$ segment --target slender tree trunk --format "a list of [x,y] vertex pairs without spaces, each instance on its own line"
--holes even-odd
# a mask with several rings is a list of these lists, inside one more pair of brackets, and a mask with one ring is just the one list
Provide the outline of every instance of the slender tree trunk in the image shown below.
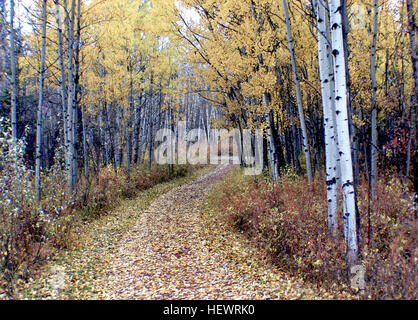
[[14,0],[10,0],[10,49],[11,81],[11,113],[12,135],[13,143],[15,144],[17,140],[17,97],[18,93],[17,82],[17,69],[16,65],[15,42],[14,17]]
[[357,145],[358,147],[357,140],[358,140],[356,127],[353,124],[352,119],[353,107],[351,103],[351,96],[350,75],[348,66],[349,50],[348,44],[349,22],[347,8],[347,0],[341,0],[340,7],[341,8],[342,22],[343,36],[344,52],[345,58],[347,62],[345,67],[346,71],[347,98],[348,114],[351,144],[353,164],[353,170],[354,180],[356,184],[357,178],[357,170],[355,158],[356,159],[358,155]]
[[305,119],[302,102],[302,98],[300,86],[300,81],[297,66],[295,52],[293,44],[293,37],[292,39],[290,20],[286,0],[282,0],[282,4],[285,18],[286,26],[286,31],[288,42],[288,47],[291,59],[296,93],[296,97],[298,108],[299,118],[302,131],[302,136],[305,158],[308,181],[309,185],[312,181],[312,172],[311,159],[306,128]]
[[133,152],[133,161],[136,165],[138,163],[139,147],[140,126],[142,98],[142,93],[141,93],[139,105],[135,106],[134,109],[134,124],[133,145],[134,145]]
[[291,147],[292,164],[295,171],[295,172],[300,173],[301,169],[301,167],[298,156],[298,145],[297,143],[298,139],[297,128],[294,120],[293,107],[292,103],[291,102],[289,98],[287,105],[287,111],[290,118],[291,125],[291,129],[289,132]]
[[61,77],[60,78],[60,88],[62,108],[64,129],[63,127],[64,135],[64,142],[65,146],[68,146],[68,114],[66,110],[67,106],[66,88],[64,62],[63,45],[62,25],[65,22],[61,20],[60,11],[59,0],[54,0],[56,11],[55,10],[57,26],[58,34],[58,40],[59,60]]
[[105,117],[105,123],[107,135],[107,139],[105,139],[105,144],[107,164],[113,163],[112,164],[115,172],[117,172],[116,159],[115,155],[114,136],[111,129],[110,112],[110,107],[109,103],[105,103],[104,107]]
[[[0,73],[3,74],[6,72],[5,56],[8,53],[5,51],[10,50],[10,47],[6,49],[6,42],[8,30],[7,29],[8,26],[6,12],[6,0],[0,0],[0,40],[0,53]],[[1,77],[0,77],[1,80],[3,78]]]
[[[68,49],[68,92],[67,111],[68,121],[67,125],[68,133],[67,161],[68,183],[68,187],[69,197],[73,196],[74,186],[74,154],[75,150],[74,131],[74,96],[74,76],[73,71],[74,63],[73,65],[74,55],[74,30],[75,8],[75,0],[72,1],[71,16],[67,15],[67,21],[68,35],[67,39]],[[64,1],[66,12],[68,12],[67,0]]]
[[239,145],[239,150],[240,166],[243,167],[244,167],[245,163],[244,158],[244,153],[243,132],[241,122],[239,117],[236,117],[236,123],[238,127],[239,139],[239,143],[236,144]]
[[[74,49],[74,88],[72,93],[73,105],[73,126],[72,135],[73,133],[72,141],[74,148],[72,163],[73,163],[72,169],[73,171],[73,186],[77,185],[78,174],[77,176],[78,169],[77,164],[78,166],[77,155],[78,149],[76,148],[77,144],[79,127],[79,119],[80,115],[79,111],[78,98],[80,89],[79,82],[80,77],[79,70],[80,65],[79,60],[80,48],[81,26],[81,0],[77,0],[77,14],[76,21],[77,21],[75,34]],[[72,4],[75,6],[75,2]],[[74,11],[75,13],[75,7]]]
[[[176,150],[176,140],[177,142],[175,135],[175,121],[173,118],[173,110],[172,108],[168,109],[170,110],[169,129],[170,128],[174,135],[172,138],[173,138],[173,149],[171,150]],[[174,172],[174,162],[176,161],[175,156],[176,158],[175,151],[172,155],[171,162],[171,164],[169,164],[170,170],[170,177]]]
[[130,176],[131,167],[132,159],[132,126],[133,122],[132,119],[134,111],[134,106],[133,87],[133,83],[132,76],[131,74],[130,87],[130,96],[129,111],[127,123],[128,123],[127,132],[127,152],[126,150],[127,158],[126,160],[127,164],[127,172],[129,178]]
[[347,250],[346,255],[347,264],[349,269],[357,263],[358,253],[358,242],[354,182],[351,147],[349,124],[349,116],[347,100],[346,65],[346,58],[344,52],[341,5],[340,0],[329,0],[331,33],[332,54],[334,57],[334,63],[335,95],[336,119],[338,134],[338,139],[339,151],[341,156],[340,161],[341,171],[344,229],[345,241]]
[[102,133],[102,139],[101,139],[103,147],[104,147],[103,158],[104,165],[107,166],[109,165],[110,161],[109,141],[110,137],[107,118],[106,103],[107,102],[104,102],[103,107],[101,111]]
[[[150,170],[151,168],[153,156],[153,91],[151,87],[150,98],[149,114],[148,123],[148,128],[149,132],[148,139],[149,137],[148,144],[148,166]],[[152,84],[152,79],[151,81],[151,86]]]
[[83,152],[84,168],[84,172],[86,180],[90,179],[89,178],[89,174],[88,157],[87,143],[86,134],[85,112],[85,108],[83,104],[82,109],[82,119],[83,139]]
[[[267,135],[267,139],[269,151],[269,155],[270,165],[272,173],[272,182],[278,182],[280,175],[280,170],[278,158],[278,154],[276,137],[274,124],[273,117],[273,111],[271,111],[265,116],[267,125],[268,123]],[[267,96],[264,97],[268,106],[270,103],[270,98]]]
[[[158,114],[157,126],[155,127],[155,131],[157,131],[164,126],[164,124],[162,118],[163,110],[162,112],[162,107],[163,97],[161,83],[159,84],[158,99],[158,106],[157,110]],[[159,155],[158,153],[154,155],[156,163],[157,163],[158,166],[159,160]]]
[[146,102],[144,102],[142,108],[141,108],[140,129],[140,137],[139,139],[141,143],[140,142],[139,151],[139,155],[138,155],[140,163],[144,163],[144,157],[145,155],[148,136],[148,128],[147,124],[148,118],[148,114],[146,106]]
[[[410,137],[408,143],[408,151],[406,169],[406,177],[409,178],[411,156],[411,152],[412,138],[416,135],[417,125],[418,103],[418,63],[417,54],[416,39],[415,39],[417,28],[415,20],[415,13],[412,0],[406,0],[407,6],[408,18],[409,30],[408,30],[410,41],[411,57],[413,72],[414,86],[414,92],[411,99],[410,119],[409,123]],[[414,179],[414,185],[415,193],[418,194],[418,179],[416,175],[418,171],[418,165],[417,156],[415,156],[413,160]],[[416,196],[414,201],[418,202],[418,196]]]
[[377,182],[377,117],[377,112],[376,93],[377,89],[376,84],[376,49],[377,33],[378,11],[378,0],[374,0],[373,5],[374,8],[373,13],[373,31],[371,48],[370,71],[372,86],[371,113],[371,149],[370,153],[371,163],[371,196],[373,200],[376,192]]
[[36,146],[36,166],[35,170],[36,197],[37,202],[40,203],[41,199],[41,178],[40,174],[41,168],[42,146],[42,118],[44,89],[45,67],[46,43],[46,28],[47,12],[47,0],[43,0],[42,7],[42,15],[43,19],[42,26],[42,40],[41,57],[40,74],[39,79],[40,83],[39,92],[39,101],[37,113],[37,123]]
[[[415,13],[412,0],[407,0],[408,21],[409,27],[408,31],[410,40],[411,58],[412,66],[413,70],[414,88],[414,93],[412,99],[412,106],[415,110],[414,114],[417,115],[418,101],[418,65],[417,52],[416,39],[415,39],[417,28],[415,20]],[[416,123],[414,125],[416,128]]]
[[122,113],[122,109],[119,104],[120,103],[117,103],[116,112],[116,123],[117,131],[115,135],[115,141],[116,159],[116,164],[119,169],[122,165],[123,154],[122,141],[122,117],[123,119]]
[[148,125],[148,170],[149,168],[151,171],[151,167],[153,155],[153,140],[152,136],[153,134],[153,119],[152,121],[153,113],[153,105],[151,101],[149,108]]

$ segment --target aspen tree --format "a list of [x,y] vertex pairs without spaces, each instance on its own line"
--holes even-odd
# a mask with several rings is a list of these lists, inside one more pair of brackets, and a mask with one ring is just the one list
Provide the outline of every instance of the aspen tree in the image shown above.
[[296,93],[296,97],[298,109],[300,125],[301,125],[303,146],[305,158],[308,181],[309,185],[312,181],[311,159],[308,140],[305,119],[302,102],[302,98],[300,86],[300,80],[298,70],[293,43],[290,21],[287,4],[286,0],[282,0],[282,4],[283,8],[286,26],[286,31],[289,51],[291,59],[294,82]]
[[41,60],[39,80],[39,100],[37,114],[37,122],[36,145],[36,172],[35,176],[36,192],[36,199],[38,203],[41,201],[41,178],[40,173],[41,169],[42,143],[42,118],[44,99],[44,88],[45,68],[46,34],[47,12],[47,0],[43,0],[42,5],[42,39],[41,56]]
[[87,181],[89,178],[89,166],[88,159],[87,140],[86,127],[86,123],[85,116],[86,118],[85,111],[85,107],[83,104],[82,109],[82,120],[83,140],[83,154],[84,170],[84,174]]
[[324,125],[325,147],[326,172],[328,219],[328,225],[329,233],[332,238],[336,238],[337,226],[337,211],[338,177],[339,153],[337,141],[335,106],[334,87],[333,71],[330,41],[330,36],[328,10],[326,4],[321,0],[316,0],[315,5],[317,22],[318,36],[318,44],[319,72],[321,85]]
[[370,152],[371,168],[370,177],[371,195],[373,199],[376,192],[377,184],[377,154],[378,150],[377,141],[377,110],[376,93],[377,89],[376,80],[376,49],[378,18],[378,0],[373,0],[373,29],[371,49],[370,68],[370,74],[372,85],[371,113],[371,148]]
[[68,9],[67,0],[64,0],[64,4],[67,15],[67,24],[68,34],[67,38],[68,54],[68,84],[67,107],[67,115],[68,119],[67,126],[68,133],[67,160],[67,179],[69,196],[71,197],[73,193],[74,189],[74,170],[75,140],[75,136],[74,131],[75,127],[74,122],[75,122],[74,93],[75,88],[74,75],[74,25],[76,5],[76,1],[72,0],[71,13],[69,13]]
[[60,89],[62,108],[63,118],[63,122],[64,142],[65,146],[68,146],[68,114],[66,109],[67,107],[66,84],[65,77],[64,61],[63,44],[63,34],[62,27],[64,22],[62,19],[59,2],[59,0],[54,0],[55,6],[56,12],[55,10],[55,15],[57,27],[58,39],[58,50],[60,70]]
[[347,265],[349,269],[356,264],[358,256],[358,242],[354,185],[351,146],[349,127],[349,117],[347,101],[346,62],[346,58],[344,52],[344,48],[342,24],[342,10],[340,0],[328,0],[330,16],[331,34],[332,41],[331,41],[333,60],[333,66],[335,85],[335,98],[336,120],[340,158],[342,193],[344,228],[344,232],[346,247],[346,257]]
[[[412,139],[416,135],[417,125],[418,103],[418,65],[417,52],[416,39],[415,39],[417,28],[415,20],[415,13],[412,0],[406,0],[408,16],[408,30],[410,42],[411,60],[412,64],[413,78],[414,85],[413,86],[413,91],[411,99],[410,118],[409,131],[410,129],[410,135],[408,143],[406,171],[406,178],[408,178],[410,174],[411,149]],[[414,185],[415,193],[418,193],[418,180],[415,176]],[[418,164],[416,158],[413,163],[415,175],[418,170]],[[418,202],[418,196],[415,197],[415,202]]]
[[9,45],[10,53],[11,79],[11,113],[12,135],[12,139],[15,144],[17,140],[17,97],[18,93],[17,82],[17,74],[15,46],[15,41],[14,18],[14,0],[10,0],[10,47]]

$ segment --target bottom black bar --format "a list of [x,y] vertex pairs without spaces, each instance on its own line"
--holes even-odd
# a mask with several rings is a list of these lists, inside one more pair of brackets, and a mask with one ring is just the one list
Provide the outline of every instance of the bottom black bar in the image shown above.
[[0,310],[4,313],[9,307],[14,317],[26,315],[30,316],[36,313],[44,318],[52,317],[73,316],[78,318],[92,313],[95,319],[101,316],[111,317],[118,320],[127,318],[132,319],[156,319],[167,320],[202,319],[243,319],[264,319],[297,318],[302,316],[306,319],[319,316],[350,314],[363,313],[363,309],[372,312],[374,319],[395,309],[406,313],[416,305],[415,301],[303,301],[244,300],[234,301],[213,300],[185,301],[170,301],[161,300],[157,301],[0,301]]

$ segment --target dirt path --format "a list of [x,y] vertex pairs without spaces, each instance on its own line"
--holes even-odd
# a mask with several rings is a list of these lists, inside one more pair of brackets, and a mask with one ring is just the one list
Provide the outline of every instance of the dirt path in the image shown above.
[[106,274],[101,291],[102,299],[267,299],[312,297],[314,291],[303,288],[302,284],[275,270],[257,265],[251,261],[251,255],[237,236],[229,246],[248,259],[249,263],[238,262],[228,257],[229,247],[214,251],[207,236],[207,231],[200,212],[205,197],[213,185],[220,180],[227,170],[228,166],[221,166],[193,182],[173,189],[153,202],[147,211],[142,214],[137,222],[121,240],[112,260],[106,269]]

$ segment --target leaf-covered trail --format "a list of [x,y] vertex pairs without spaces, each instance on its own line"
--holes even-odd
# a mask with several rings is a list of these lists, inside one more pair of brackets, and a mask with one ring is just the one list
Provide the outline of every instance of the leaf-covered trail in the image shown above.
[[304,289],[300,283],[275,270],[263,268],[251,262],[252,255],[238,237],[229,245],[250,260],[248,264],[228,258],[229,247],[220,248],[211,240],[201,214],[202,204],[209,190],[224,174],[228,167],[221,166],[193,182],[173,189],[153,202],[149,209],[142,214],[138,221],[123,238],[115,255],[108,266],[107,275],[103,282],[104,286],[101,290],[104,299],[267,299],[312,297],[313,291]]
[[119,207],[89,224],[84,231],[79,233],[78,245],[71,249],[64,251],[47,265],[41,277],[30,281],[21,292],[19,298],[24,299],[160,299],[218,299],[289,299],[346,298],[338,293],[333,294],[321,289],[313,289],[302,282],[271,266],[263,258],[263,254],[242,234],[234,232],[221,218],[222,213],[208,212],[206,205],[207,196],[213,186],[230,170],[232,166],[220,166],[209,172],[209,167],[199,170],[190,176],[158,185],[141,193],[137,198],[123,201]]

